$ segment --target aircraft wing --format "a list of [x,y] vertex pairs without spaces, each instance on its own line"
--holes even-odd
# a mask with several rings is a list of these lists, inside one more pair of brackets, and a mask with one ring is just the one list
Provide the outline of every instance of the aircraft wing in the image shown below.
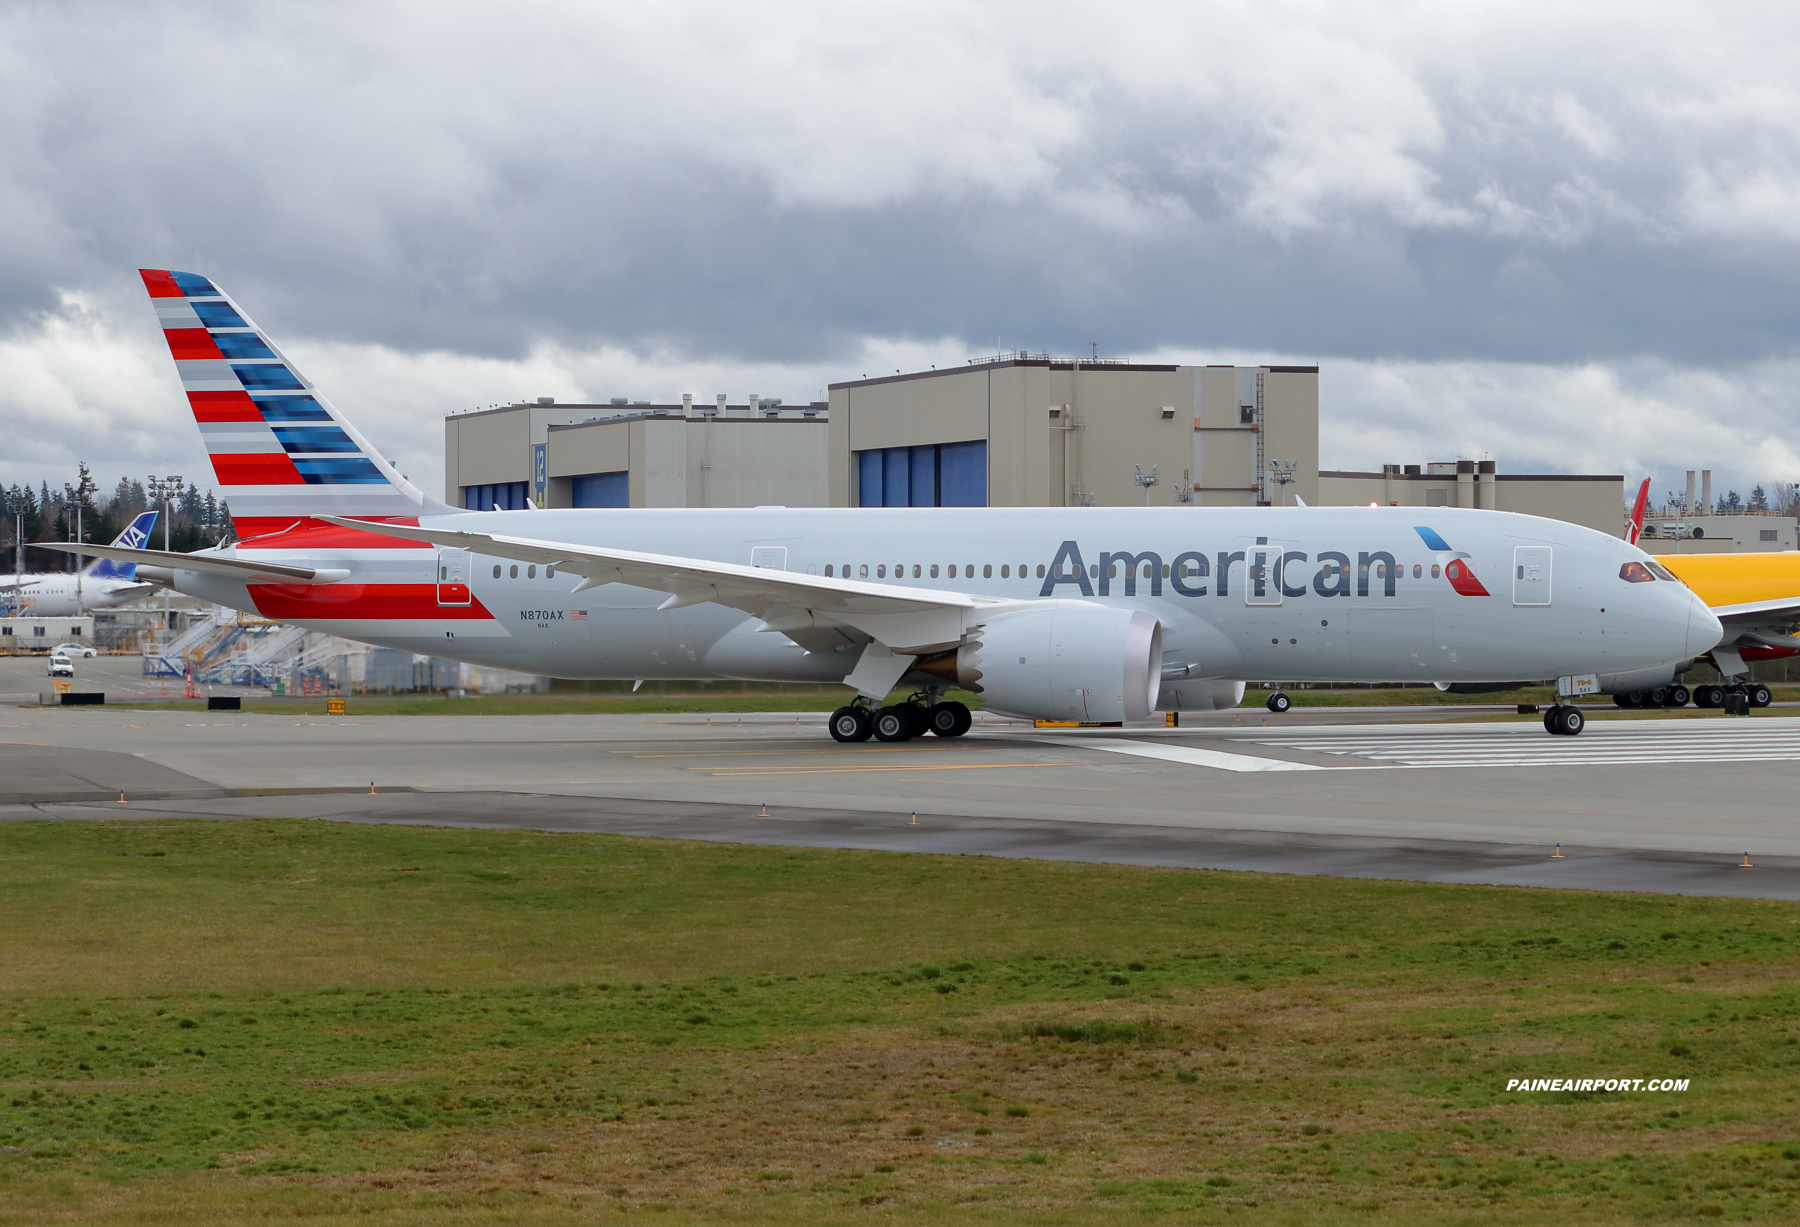
[[478,554],[552,566],[584,577],[574,592],[615,582],[670,593],[660,610],[713,602],[762,618],[763,630],[784,633],[809,651],[861,641],[860,637],[843,633],[847,628],[879,642],[896,655],[916,655],[957,646],[968,629],[1011,602],[957,593],[814,575],[697,559],[494,534],[384,524],[320,515],[321,520],[355,529],[473,551]]
[[314,568],[283,563],[257,562],[204,553],[184,553],[137,549],[126,547],[56,542],[27,544],[59,552],[106,558],[150,568],[150,579],[156,570],[184,570],[224,575],[239,580],[312,584],[334,583],[348,577],[348,569]]
[[1800,595],[1737,604],[1712,607],[1712,611],[1725,626],[1728,639],[1734,631],[1750,629],[1800,626]]

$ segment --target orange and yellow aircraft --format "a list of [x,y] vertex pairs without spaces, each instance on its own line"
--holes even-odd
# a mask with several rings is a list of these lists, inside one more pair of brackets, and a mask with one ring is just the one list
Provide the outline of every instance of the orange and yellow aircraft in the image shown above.
[[[1725,636],[1709,657],[1727,681],[1745,676],[1747,663],[1800,655],[1800,637],[1794,633],[1800,626],[1800,552],[1692,554],[1657,554],[1656,561],[1687,584],[1723,623]],[[1635,544],[1642,529],[1649,484],[1648,477],[1640,488],[1626,537]]]

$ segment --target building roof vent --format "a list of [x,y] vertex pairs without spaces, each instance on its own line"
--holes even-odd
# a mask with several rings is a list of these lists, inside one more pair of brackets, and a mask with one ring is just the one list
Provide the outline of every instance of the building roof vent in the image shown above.
[[628,401],[627,398],[621,397],[610,398],[610,404],[616,406],[627,405]]
[[553,405],[555,402],[553,397],[540,397],[536,398],[536,403],[541,406]]

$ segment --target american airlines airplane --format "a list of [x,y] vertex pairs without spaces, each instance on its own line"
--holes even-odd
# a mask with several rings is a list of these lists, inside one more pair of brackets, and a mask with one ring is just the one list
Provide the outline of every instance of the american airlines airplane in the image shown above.
[[[830,716],[829,731],[841,741],[966,733],[969,710],[943,696],[952,685],[980,694],[987,710],[1023,717],[1101,723],[1143,718],[1153,711],[1235,707],[1249,678],[1472,683],[1670,670],[1715,646],[1721,625],[1685,585],[1646,568],[1647,555],[1621,540],[1563,522],[1484,510],[1365,508],[548,509],[464,511],[427,496],[391,466],[225,293],[198,274],[142,271],[241,540],[232,547],[182,554],[88,546],[186,594],[360,641],[486,665],[583,679],[723,679],[848,684],[858,697]],[[1558,703],[1545,717],[1551,732],[1579,733],[1580,709]],[[880,706],[896,686],[913,692],[908,701]]]
[[[11,611],[16,616],[57,617],[78,616],[86,610],[110,608],[136,600],[156,591],[157,585],[138,581],[131,563],[102,558],[79,572],[31,572],[0,578],[0,611]],[[132,550],[146,545],[159,512],[153,510],[140,513],[114,540],[112,545]],[[82,552],[61,543],[30,543],[52,551]]]

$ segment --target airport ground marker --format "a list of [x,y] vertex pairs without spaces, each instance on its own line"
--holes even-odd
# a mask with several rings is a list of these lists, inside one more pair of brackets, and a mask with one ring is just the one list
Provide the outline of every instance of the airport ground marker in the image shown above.
[[1561,851],[1560,841],[1556,845],[1555,850],[1551,859],[1566,859]]

